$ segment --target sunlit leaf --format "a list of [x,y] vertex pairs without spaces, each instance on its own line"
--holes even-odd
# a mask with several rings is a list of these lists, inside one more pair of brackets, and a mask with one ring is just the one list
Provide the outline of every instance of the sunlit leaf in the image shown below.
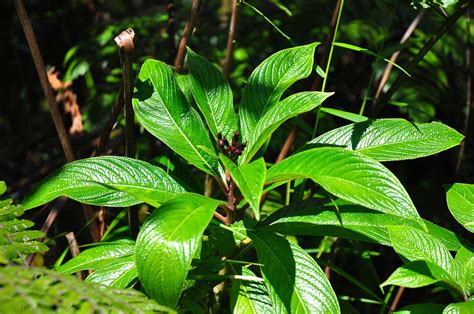
[[456,183],[448,187],[447,194],[447,201],[449,210],[459,223],[460,223],[467,229],[471,232],[474,232],[474,184],[468,184]]
[[214,151],[214,147],[211,141],[207,130],[197,111],[190,105],[179,88],[171,68],[164,63],[156,60],[148,59],[143,64],[138,75],[133,101],[133,106],[136,116],[140,122],[147,130],[188,161],[200,169],[210,174],[218,176],[216,158],[198,149],[199,144]]
[[359,153],[336,147],[322,147],[301,152],[286,159],[270,168],[267,173],[267,183],[279,181],[288,181],[299,178],[309,178],[320,185],[329,192],[334,195],[351,202],[369,208],[386,213],[407,218],[420,219],[415,207],[406,191],[400,182],[388,169],[378,162]]
[[277,104],[284,91],[295,82],[310,75],[312,69],[314,52],[317,45],[318,44],[314,43],[309,45],[296,47],[282,50],[274,54],[262,62],[251,74],[243,91],[241,104],[239,110],[241,130],[244,141],[248,141],[252,135],[257,124],[261,117],[272,107]]
[[172,307],[176,306],[184,286],[187,274],[190,268],[193,257],[200,244],[201,236],[209,223],[217,206],[221,202],[196,194],[185,194],[169,201],[156,210],[147,219],[141,229],[137,239],[135,255],[139,278],[144,288],[150,296],[162,303]]
[[38,186],[25,197],[22,204],[27,209],[44,204],[60,196],[65,196],[84,203],[101,206],[122,207],[138,204],[140,200],[126,193],[119,191],[115,187],[129,188],[142,191],[150,195],[159,203],[165,202],[179,194],[184,193],[185,189],[160,168],[139,160],[116,156],[103,156],[79,160],[65,165],[42,181]]
[[269,290],[271,300],[274,306],[275,313],[339,313],[340,311],[337,298],[331,286],[324,273],[312,257],[296,244],[276,234],[266,231],[251,234],[251,238],[257,251],[259,262],[263,264],[262,269],[263,276]]
[[330,131],[314,139],[309,143],[337,146],[341,146],[351,150],[355,150],[376,160],[381,161],[388,161],[414,159],[435,154],[453,147],[460,144],[463,136],[453,129],[439,122],[434,122],[423,124],[415,123],[402,119],[378,119],[347,125]]

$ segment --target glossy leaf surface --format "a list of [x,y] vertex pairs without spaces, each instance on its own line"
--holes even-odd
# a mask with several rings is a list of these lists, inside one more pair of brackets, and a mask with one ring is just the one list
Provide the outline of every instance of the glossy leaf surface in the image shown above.
[[[245,280],[237,280],[234,281],[231,293],[231,308],[233,313],[238,314],[242,313],[255,314],[270,314],[274,313],[271,301],[268,295],[268,291],[264,283],[260,282]],[[242,268],[242,276],[250,276],[255,277],[255,274],[247,268]]]
[[[416,261],[414,262],[409,262],[395,270],[385,282],[380,285],[382,287],[389,285],[394,285],[406,287],[411,288],[417,288],[422,287],[433,284],[439,280],[433,278],[430,272],[430,269],[427,264],[430,262]],[[436,265],[430,264],[433,266],[437,267]]]
[[224,156],[220,156],[226,168],[230,171],[230,173],[233,179],[239,188],[242,194],[250,204],[258,221],[260,218],[260,199],[262,195],[266,172],[266,167],[263,158],[261,158],[249,164],[238,166],[234,164],[231,160]]
[[103,264],[99,267],[91,274],[86,278],[86,281],[93,282],[102,285],[110,287],[119,288],[125,288],[129,287],[137,279],[138,275],[136,266],[135,261],[135,256],[130,255]]
[[243,91],[239,112],[240,116],[241,133],[245,142],[249,140],[258,122],[265,112],[278,103],[284,91],[295,82],[308,76],[312,70],[314,53],[317,43],[282,50],[272,55],[261,63],[252,73],[249,78],[246,86]]
[[187,48],[187,61],[189,66],[191,78],[193,96],[208,125],[212,135],[217,139],[217,134],[221,133],[225,136],[230,136],[232,132],[237,130],[237,117],[234,112],[232,91],[228,82],[220,70],[205,59]]
[[136,249],[136,261],[139,279],[147,292],[150,296],[168,306],[175,307],[182,291],[191,262],[200,243],[202,235],[210,221],[217,206],[221,202],[195,194],[186,194],[169,201],[153,212],[144,223],[137,238]]
[[459,223],[460,223],[467,229],[471,232],[474,232],[474,184],[469,184],[455,183],[448,188],[447,193],[447,201],[449,210]]
[[403,226],[389,226],[388,229],[391,241],[396,252],[411,261],[422,261],[429,262],[437,266],[441,269],[437,274],[438,279],[454,283],[457,283],[459,269],[448,249],[439,241],[430,235],[420,230],[414,228]]
[[298,178],[310,178],[332,194],[353,203],[382,212],[407,218],[418,219],[420,218],[408,194],[398,179],[383,165],[359,153],[336,147],[322,147],[301,152],[282,161],[269,169],[267,175],[267,183],[279,181],[288,181]]
[[439,122],[434,122],[423,124],[415,123],[402,119],[378,119],[347,125],[330,131],[314,139],[309,143],[341,146],[351,150],[356,150],[378,161],[389,161],[413,159],[427,156],[435,154],[460,144],[463,136],[453,129]]
[[267,110],[257,123],[253,132],[249,135],[246,149],[245,149],[241,159],[241,163],[248,161],[254,156],[266,141],[268,141],[271,135],[282,123],[291,118],[320,106],[325,99],[332,95],[332,93],[314,92],[303,92],[291,95]]
[[[417,221],[396,216],[382,213],[359,206],[353,205],[345,205],[341,204],[336,208],[330,203],[322,205],[316,199],[303,202],[295,203],[281,209],[276,212],[259,224],[261,226],[282,234],[299,235],[330,236],[371,242],[387,246],[391,245],[387,227],[391,225],[409,226],[416,228],[421,228]],[[424,220],[428,233],[446,246],[451,250],[459,250],[462,246],[459,237],[452,232],[436,225],[428,221]]]
[[443,314],[466,314],[473,313],[474,311],[474,300],[469,300],[471,301],[457,303],[453,303],[449,305],[443,310]]
[[112,242],[103,243],[95,247],[90,248],[83,251],[78,255],[56,269],[57,271],[68,274],[71,274],[78,271],[91,269],[94,270],[103,265],[114,261],[119,258],[133,255],[134,253],[135,241],[123,239]]
[[133,102],[133,106],[136,116],[142,125],[152,134],[185,159],[200,169],[212,175],[217,175],[217,160],[215,156],[211,156],[206,152],[197,148],[203,146],[214,152],[214,148],[206,128],[197,111],[192,108],[179,88],[171,68],[164,63],[156,60],[148,59],[142,66],[138,75]]
[[160,168],[145,162],[129,158],[116,156],[103,156],[79,160],[65,165],[42,181],[35,189],[26,196],[23,202],[24,208],[32,208],[46,203],[60,196],[66,196],[80,202],[99,206],[122,207],[138,204],[140,200],[126,193],[119,191],[113,187],[136,189],[148,194],[159,204],[185,192],[184,188]]
[[340,312],[339,305],[335,294],[331,286],[324,273],[314,259],[309,255],[299,246],[274,233],[266,231],[261,231],[250,236],[257,251],[259,262],[263,264],[262,268],[262,272],[270,294],[270,298],[274,306],[275,313],[336,313]]

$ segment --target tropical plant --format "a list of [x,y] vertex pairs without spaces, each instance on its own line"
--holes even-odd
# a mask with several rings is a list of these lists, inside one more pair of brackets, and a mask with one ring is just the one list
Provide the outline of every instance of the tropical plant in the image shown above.
[[[472,293],[473,253],[471,244],[452,232],[422,218],[401,182],[382,162],[414,159],[439,153],[459,144],[464,136],[440,122],[420,124],[400,119],[367,120],[332,130],[314,139],[290,157],[273,165],[262,157],[273,134],[283,122],[319,107],[333,93],[309,91],[286,95],[287,88],[313,73],[313,59],[317,43],[280,50],[262,62],[249,76],[239,106],[234,106],[231,87],[219,69],[188,48],[187,57],[190,74],[176,74],[172,67],[158,60],[147,59],[141,67],[135,86],[133,107],[136,117],[143,127],[189,163],[215,180],[222,190],[202,196],[186,177],[178,178],[157,166],[131,158],[115,156],[87,158],[67,164],[45,179],[24,199],[22,205],[27,209],[42,205],[60,196],[65,196],[87,204],[112,207],[128,207],[144,202],[155,208],[142,225],[136,241],[123,239],[102,244],[84,251],[58,268],[61,272],[72,273],[82,270],[94,270],[86,280],[115,288],[128,288],[139,282],[149,296],[165,306],[184,310],[199,307],[205,311],[216,310],[228,303],[234,313],[288,312],[336,313],[349,305],[335,292],[318,262],[332,269],[363,290],[385,308],[387,304],[380,295],[332,264],[324,262],[305,249],[304,238],[294,236],[324,236],[363,241],[392,247],[406,263],[395,271],[381,286],[419,287],[433,284],[449,291],[455,302],[468,301]],[[472,186],[456,184],[448,189],[448,203],[455,218],[472,231],[473,211]],[[273,193],[287,193],[286,206],[276,209],[265,205],[265,198]],[[470,302],[448,305],[445,311],[473,306]],[[290,189],[298,191],[290,202]]]

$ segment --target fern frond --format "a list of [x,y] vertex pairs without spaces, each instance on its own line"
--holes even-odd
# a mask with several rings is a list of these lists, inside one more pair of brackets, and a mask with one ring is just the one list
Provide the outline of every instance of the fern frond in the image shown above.
[[140,292],[132,289],[125,290],[119,289],[97,289],[97,285],[81,281],[72,276],[49,270],[43,268],[15,266],[0,268],[0,313],[48,313],[52,312],[69,313],[175,313],[175,311],[166,307],[158,305],[154,300],[148,298]]

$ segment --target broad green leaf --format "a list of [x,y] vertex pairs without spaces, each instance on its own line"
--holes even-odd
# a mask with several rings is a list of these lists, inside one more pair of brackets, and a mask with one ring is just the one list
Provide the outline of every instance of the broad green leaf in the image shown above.
[[455,183],[448,188],[447,193],[447,201],[448,207],[450,211],[457,221],[463,225],[467,229],[471,232],[474,232],[474,184],[469,184]]
[[44,204],[60,196],[66,196],[83,203],[100,206],[120,207],[131,206],[142,202],[140,200],[116,189],[121,187],[139,190],[152,196],[156,202],[161,203],[166,201],[185,191],[183,187],[161,169],[148,163],[130,158],[114,156],[103,156],[79,160],[65,165],[42,181],[36,188],[25,197],[22,204],[27,209]]
[[188,102],[179,88],[171,68],[164,63],[156,60],[148,59],[143,64],[138,75],[133,102],[134,111],[139,121],[147,130],[173,150],[195,166],[209,174],[218,176],[216,156],[211,156],[196,147],[200,145],[215,151],[207,130],[198,113]]
[[337,298],[331,286],[324,273],[312,257],[296,244],[274,233],[266,231],[261,231],[250,235],[257,252],[259,262],[263,264],[262,269],[263,276],[267,285],[274,308],[275,313],[339,313],[340,310]]
[[278,103],[284,91],[295,82],[301,79],[308,77],[312,71],[314,53],[317,43],[282,50],[272,55],[261,63],[251,74],[243,91],[241,104],[239,110],[241,130],[244,141],[249,141],[258,122],[265,112]]
[[[255,314],[270,314],[274,313],[271,301],[268,295],[268,291],[264,283],[246,280],[235,280],[232,287],[230,304],[231,304],[232,313],[238,314],[242,313]],[[242,268],[242,276],[246,276],[257,277],[253,272],[246,268]]]
[[177,82],[179,88],[185,97],[188,103],[190,104],[194,101],[193,100],[191,77],[189,74],[182,74],[174,73],[176,78],[176,82]]
[[267,183],[279,181],[287,181],[298,178],[309,178],[320,185],[330,193],[353,203],[382,212],[398,216],[421,220],[408,194],[400,182],[388,169],[378,162],[356,152],[336,147],[322,147],[301,152],[286,159],[270,168],[267,173]]
[[455,261],[460,265],[460,280],[465,283],[466,289],[466,293],[469,295],[473,294],[474,290],[474,250],[463,246],[460,248],[455,257]]
[[282,123],[291,118],[320,106],[324,100],[334,93],[312,92],[300,92],[302,93],[293,94],[266,111],[257,123],[253,132],[249,135],[247,145],[240,160],[240,163],[244,163],[250,160],[255,155],[265,142],[269,140],[272,134]]
[[166,202],[147,219],[141,229],[137,239],[135,255],[139,278],[144,288],[151,297],[168,306],[172,307],[176,306],[184,285],[194,255],[200,243],[202,234],[211,220],[214,211],[220,202],[197,194],[186,194]]
[[[298,235],[331,236],[371,242],[383,245],[391,245],[387,227],[391,225],[410,226],[416,228],[421,228],[417,221],[392,215],[385,214],[359,206],[353,205],[340,205],[336,208],[330,203],[321,205],[319,200],[311,200],[292,204],[279,210],[263,221],[258,226],[263,227],[282,234]],[[424,223],[429,233],[451,250],[459,250],[462,246],[459,237],[454,233],[425,220]]]
[[260,221],[260,199],[262,195],[266,172],[266,167],[263,158],[261,158],[249,164],[238,166],[233,163],[230,159],[223,155],[221,155],[221,159],[224,165],[229,171],[232,178],[239,188],[242,194],[251,206],[255,214],[256,219]]
[[446,281],[458,286],[459,268],[457,264],[447,248],[440,241],[428,234],[418,229],[405,226],[387,226],[391,241],[396,252],[410,261],[422,261],[429,262],[441,268],[439,272],[436,275],[437,279]]
[[95,270],[104,265],[112,263],[122,257],[132,256],[134,253],[135,241],[123,239],[112,242],[102,243],[95,247],[90,248],[84,251],[64,264],[57,268],[58,271],[63,273],[70,274],[83,270]]
[[393,314],[441,314],[445,306],[445,305],[441,304],[431,303],[417,303],[419,304],[414,304],[405,306],[393,312]]
[[189,67],[191,78],[193,96],[208,125],[211,132],[215,139],[217,139],[217,134],[222,133],[224,137],[228,137],[237,130],[237,117],[233,108],[233,100],[232,91],[228,82],[220,70],[205,59],[187,48],[187,60]]
[[339,117],[346,120],[357,123],[359,122],[363,122],[368,120],[368,118],[362,115],[356,114],[351,112],[330,108],[324,107],[319,110],[321,111],[328,114]]
[[439,281],[433,277],[430,272],[430,269],[427,264],[432,264],[430,266],[439,267],[431,263],[422,261],[415,261],[413,262],[409,262],[395,270],[385,282],[379,286],[382,287],[389,285],[394,285],[406,287],[411,288],[417,288],[427,286]]
[[100,285],[116,288],[126,288],[130,286],[138,277],[136,264],[135,263],[135,255],[130,255],[128,256],[119,258],[113,261],[108,262],[103,264],[99,267],[91,274],[87,277],[85,281],[94,282]]
[[462,141],[463,136],[453,129],[439,122],[434,122],[422,124],[412,122],[402,119],[378,119],[347,125],[330,131],[309,142],[313,144],[319,144],[341,146],[351,150],[356,150],[378,161],[391,161],[413,159],[432,155],[448,149],[457,145]]
[[449,305],[443,310],[443,314],[470,314],[474,313],[474,300],[470,300],[470,301],[458,303],[453,303]]

